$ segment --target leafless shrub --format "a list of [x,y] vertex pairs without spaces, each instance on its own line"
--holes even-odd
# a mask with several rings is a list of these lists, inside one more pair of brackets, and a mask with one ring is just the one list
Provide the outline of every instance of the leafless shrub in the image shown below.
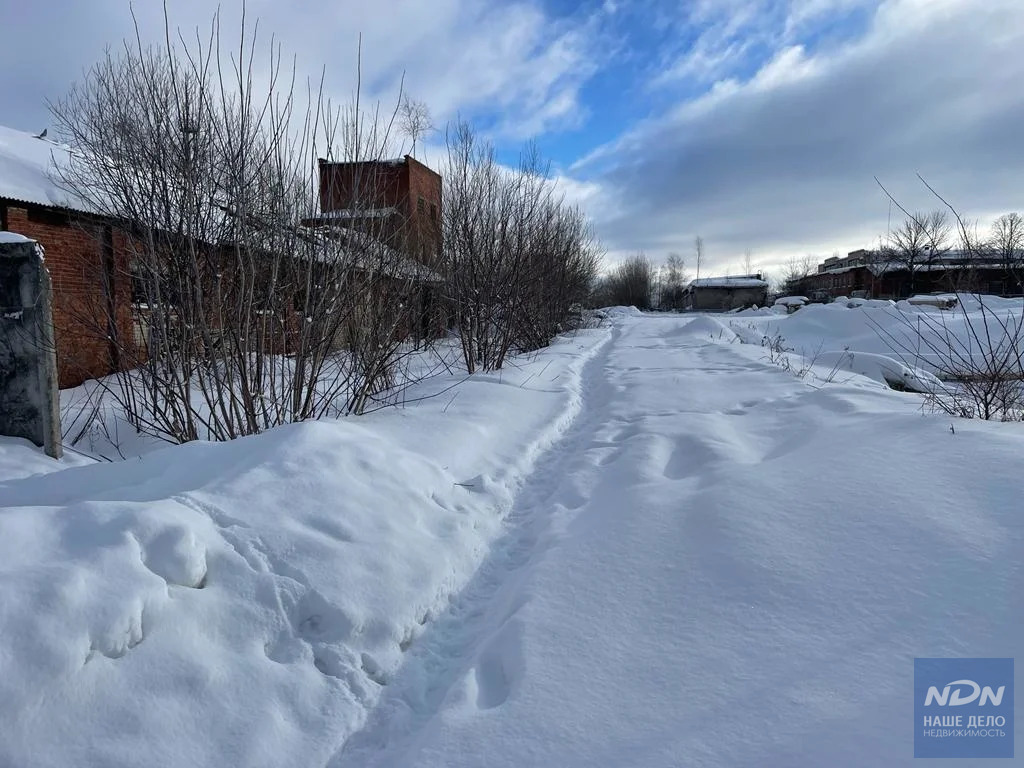
[[761,345],[766,351],[768,361],[774,365],[778,365],[788,371],[792,367],[789,358],[789,353],[793,351],[792,348],[786,346],[785,339],[780,332],[777,331],[773,334],[765,334],[762,338]]
[[[111,390],[135,427],[170,441],[236,438],[281,424],[342,412],[361,413],[372,399],[396,384],[405,335],[416,317],[410,298],[421,281],[410,269],[403,235],[366,216],[355,226],[309,226],[303,223],[317,210],[322,192],[316,159],[358,161],[383,159],[390,145],[396,112],[364,114],[357,95],[353,105],[335,109],[324,95],[322,83],[297,91],[294,72],[283,67],[280,49],[271,40],[267,71],[257,78],[257,41],[242,18],[239,49],[230,55],[222,50],[219,13],[205,37],[173,39],[169,22],[163,46],[144,48],[140,36],[106,55],[65,98],[50,106],[60,133],[76,150],[57,180],[99,218],[108,251],[129,254],[101,275],[107,306],[87,315],[98,319],[96,331],[107,336],[122,371]],[[381,183],[370,163],[366,173],[344,189],[327,190],[328,196],[348,196],[351,210],[364,205]],[[131,317],[124,316],[113,296],[127,285],[133,294]]]
[[948,386],[925,394],[927,402],[937,410],[966,418],[995,419],[1019,419],[1024,408],[1024,360],[1024,315],[1008,315],[997,312],[982,301],[974,312],[961,305],[951,312],[916,314],[898,313],[900,331],[896,333],[874,320],[869,320],[892,352],[908,367],[929,366]]
[[605,290],[610,304],[620,306],[634,306],[642,310],[650,309],[655,273],[655,268],[647,256],[641,252],[628,258],[615,267],[607,277]]
[[657,305],[659,309],[668,310],[681,309],[683,305],[683,291],[689,281],[687,274],[683,257],[677,253],[670,253],[665,263],[658,271],[657,289],[655,292],[657,296]]
[[564,204],[534,148],[526,148],[516,169],[503,167],[496,160],[493,147],[479,139],[468,125],[460,122],[448,134],[448,158],[446,168],[446,201],[443,209],[444,259],[448,298],[455,316],[467,371],[500,369],[511,351],[530,351],[546,345],[578,316],[598,268],[600,255],[580,210]]

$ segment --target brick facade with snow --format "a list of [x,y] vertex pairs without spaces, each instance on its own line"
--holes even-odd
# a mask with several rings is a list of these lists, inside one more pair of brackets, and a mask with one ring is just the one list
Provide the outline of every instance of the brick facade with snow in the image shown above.
[[[142,335],[133,308],[131,261],[124,228],[69,207],[67,194],[54,181],[55,163],[67,162],[68,148],[53,141],[0,126],[0,228],[34,239],[42,245],[53,284],[54,321],[60,388],[68,388],[136,364],[145,357],[144,348],[134,346]],[[410,156],[399,159],[352,163],[320,162],[320,216],[305,223],[315,226],[340,226],[372,232],[418,262],[410,293],[412,312],[405,332],[415,336],[435,337],[447,332],[447,318],[435,269],[441,258],[442,176]],[[132,360],[120,359],[119,350],[132,350]]]
[[[0,229],[19,233],[39,242],[43,247],[53,287],[53,309],[59,384],[61,389],[76,386],[86,380],[107,375],[119,369],[117,345],[111,342],[112,333],[123,339],[130,339],[132,334],[131,291],[128,257],[119,232],[110,226],[63,209],[0,198]],[[116,317],[116,327],[108,327],[109,317]]]

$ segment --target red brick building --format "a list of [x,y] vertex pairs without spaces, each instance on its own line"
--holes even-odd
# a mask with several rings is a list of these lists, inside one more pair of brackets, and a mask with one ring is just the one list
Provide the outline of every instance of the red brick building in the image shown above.
[[63,388],[75,386],[86,380],[110,374],[119,367],[117,348],[111,338],[129,338],[132,332],[131,293],[128,258],[120,232],[105,221],[76,208],[52,180],[53,167],[67,157],[68,150],[60,145],[26,133],[0,126],[0,230],[17,232],[42,244],[53,287],[54,326],[56,339],[59,385]]
[[308,226],[333,229],[341,233],[354,230],[380,240],[411,261],[402,271],[409,286],[408,301],[411,311],[405,331],[414,337],[431,338],[443,335],[447,330],[449,317],[440,289],[442,278],[438,271],[442,254],[442,176],[408,154],[404,158],[351,162],[319,161],[319,214],[302,222]]
[[[60,387],[67,388],[138,363],[142,354],[121,361],[118,350],[131,349],[136,335],[132,307],[131,259],[122,227],[89,213],[54,182],[54,170],[68,159],[69,148],[33,135],[0,126],[0,228],[32,238],[42,245],[53,286],[54,326]],[[440,175],[408,155],[402,159],[354,163],[320,162],[320,214],[304,222],[312,226],[361,231],[383,240],[402,255],[411,257],[403,284],[409,284],[411,308],[408,332],[420,336],[437,336],[446,330],[446,314],[441,306],[436,268],[441,256],[441,204],[442,184]]]
[[436,267],[440,259],[442,246],[441,231],[442,176],[411,156],[407,155],[400,159],[352,162],[319,161],[320,187],[320,214],[308,222],[320,226],[333,225],[371,232],[428,267]]
[[956,291],[974,291],[1002,295],[1020,295],[1024,290],[1018,271],[1007,269],[995,259],[973,258],[959,251],[952,250],[939,254],[924,263],[917,264],[912,275],[906,264],[886,258],[877,252],[863,249],[851,252],[845,257],[829,257],[817,266],[817,272],[800,280],[800,292],[813,300],[828,300],[841,296],[852,296],[887,299],[903,299],[915,294]]

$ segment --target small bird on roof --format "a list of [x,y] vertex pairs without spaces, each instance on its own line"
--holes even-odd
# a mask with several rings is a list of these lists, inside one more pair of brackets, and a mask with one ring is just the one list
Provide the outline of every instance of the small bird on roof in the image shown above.
[[35,138],[40,139],[46,138],[48,129],[44,128],[44,130],[39,134],[35,136]]

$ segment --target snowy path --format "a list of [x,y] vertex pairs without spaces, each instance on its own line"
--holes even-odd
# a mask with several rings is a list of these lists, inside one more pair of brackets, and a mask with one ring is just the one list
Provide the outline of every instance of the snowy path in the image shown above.
[[[518,496],[504,535],[452,608],[417,639],[367,722],[330,764],[334,766],[449,766],[912,765],[912,661],[915,656],[1024,656],[1020,609],[1023,517],[1016,508],[1024,472],[1024,440],[1001,425],[963,424],[951,435],[948,420],[918,415],[915,400],[886,391],[835,385],[818,391],[758,359],[758,351],[714,342],[687,327],[689,319],[648,317],[622,321],[608,346],[583,369],[583,409],[569,432],[544,456]],[[968,460],[976,472],[956,472]]]

